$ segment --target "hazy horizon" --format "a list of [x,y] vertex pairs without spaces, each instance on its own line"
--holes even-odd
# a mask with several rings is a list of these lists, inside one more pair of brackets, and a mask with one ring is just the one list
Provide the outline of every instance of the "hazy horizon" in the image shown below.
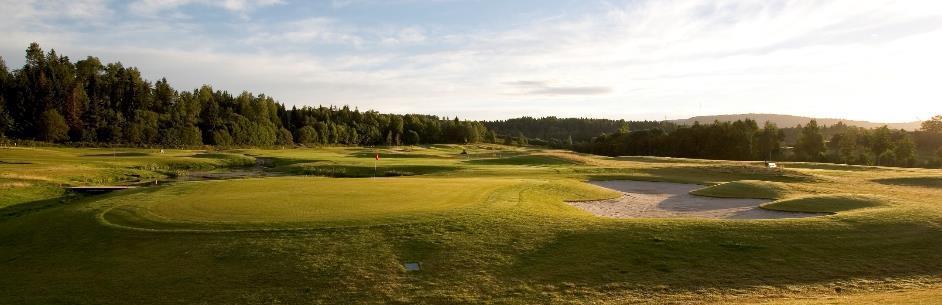
[[891,123],[923,120],[942,111],[942,96],[934,76],[942,67],[942,4],[927,2],[851,1],[808,2],[804,1],[728,1],[717,4],[692,1],[413,1],[340,0],[312,2],[281,0],[240,1],[162,0],[119,1],[83,0],[79,1],[1,1],[9,15],[0,23],[6,34],[0,37],[0,54],[11,70],[22,67],[25,47],[32,41],[78,61],[90,55],[140,68],[144,77],[152,81],[165,76],[177,89],[188,90],[207,83],[220,90],[265,93],[288,105],[342,105],[395,113],[421,113],[481,120],[505,119],[522,116],[586,117],[637,120],[683,119],[704,115],[767,113]]

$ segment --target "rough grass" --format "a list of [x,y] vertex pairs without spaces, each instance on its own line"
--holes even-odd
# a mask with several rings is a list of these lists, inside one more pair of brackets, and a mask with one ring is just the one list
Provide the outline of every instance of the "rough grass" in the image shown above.
[[230,167],[251,166],[255,165],[256,161],[254,157],[247,156],[242,154],[228,153],[222,153],[219,152],[215,153],[199,153],[192,156],[195,158],[204,158],[220,160],[222,165]]
[[14,179],[6,179],[0,178],[0,208],[20,203],[44,200],[61,196],[65,193],[61,187],[42,182]]
[[780,200],[761,205],[762,208],[773,210],[792,212],[825,213],[832,213],[848,211],[858,209],[877,207],[888,205],[887,199],[882,197],[867,195],[843,194],[837,194],[833,195],[825,195],[809,196]]
[[787,185],[782,183],[756,180],[742,180],[723,183],[695,190],[690,194],[702,196],[728,198],[745,198],[768,199],[779,199],[784,197],[791,192]]

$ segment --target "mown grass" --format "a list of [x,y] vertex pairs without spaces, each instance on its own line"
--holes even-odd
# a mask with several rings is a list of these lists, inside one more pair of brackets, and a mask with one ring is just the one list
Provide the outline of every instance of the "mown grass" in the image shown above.
[[825,213],[831,213],[883,206],[889,205],[886,198],[870,195],[840,194],[833,194],[829,195],[807,196],[775,201],[761,205],[762,208],[773,210],[792,212]]
[[[582,304],[743,302],[752,303],[829,298],[851,302],[933,300],[942,274],[942,189],[893,185],[873,181],[879,179],[940,176],[940,171],[882,168],[878,171],[828,170],[787,167],[783,172],[764,169],[760,163],[692,160],[653,162],[645,158],[610,158],[514,148],[442,145],[388,150],[446,157],[369,158],[374,149],[342,148],[226,151],[272,161],[268,171],[284,176],[238,180],[179,182],[98,196],[13,202],[0,212],[0,304],[388,304],[425,303]],[[838,213],[830,216],[780,220],[600,219],[568,205],[563,200],[607,198],[616,194],[580,181],[595,177],[625,178],[718,185],[701,191],[716,196],[772,198]],[[0,178],[59,187],[99,177],[122,181],[131,175],[163,175],[171,165],[224,169],[225,163],[215,158],[193,158],[197,151],[146,151],[146,156],[82,157],[107,150],[45,148],[0,150]],[[306,177],[295,169],[318,164],[372,169],[374,161],[378,168],[435,167],[448,168],[412,177],[346,179]],[[578,162],[551,165],[479,163],[465,160],[499,154],[504,157],[549,155]],[[849,209],[845,195],[886,198],[880,207]],[[422,271],[406,272],[403,262],[421,262]],[[0,190],[21,195],[23,187]],[[820,198],[844,198],[823,204]]]
[[720,184],[696,190],[690,193],[701,196],[727,198],[745,198],[768,199],[778,199],[783,198],[791,192],[788,188],[787,184],[775,182],[756,180],[740,180]]
[[[359,179],[337,179],[294,177],[275,177],[220,181],[207,181],[173,185],[153,192],[140,193],[100,202],[101,204],[118,206],[109,210],[105,217],[108,221],[134,228],[133,222],[143,219],[148,225],[145,229],[161,229],[157,223],[164,222],[176,228],[189,224],[196,227],[240,228],[304,227],[375,225],[432,220],[442,215],[460,212],[469,208],[482,205],[493,206],[507,200],[496,194],[500,188],[510,188],[524,182],[518,179],[456,178],[452,179],[414,178],[405,179],[379,178],[366,181]],[[129,220],[108,215],[131,215]]]

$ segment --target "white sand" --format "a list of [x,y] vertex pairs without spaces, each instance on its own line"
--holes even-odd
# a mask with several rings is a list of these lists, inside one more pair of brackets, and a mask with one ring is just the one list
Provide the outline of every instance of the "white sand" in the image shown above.
[[623,197],[607,200],[568,202],[572,205],[599,216],[618,218],[710,218],[733,219],[765,219],[796,218],[818,216],[822,214],[797,213],[784,212],[761,209],[758,205],[770,201],[759,199],[738,199],[703,197],[689,194],[690,191],[704,187],[700,185],[659,182],[632,181],[626,180],[615,180],[613,181],[592,181],[588,183],[622,192]]

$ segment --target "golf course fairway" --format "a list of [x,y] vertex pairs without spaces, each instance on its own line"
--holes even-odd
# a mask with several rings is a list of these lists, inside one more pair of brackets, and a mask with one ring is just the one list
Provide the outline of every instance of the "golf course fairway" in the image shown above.
[[[942,189],[926,183],[916,185],[886,182],[928,181],[942,177],[940,170],[828,165],[822,168],[784,162],[774,171],[762,163],[646,157],[599,157],[565,151],[492,145],[443,145],[379,148],[250,149],[215,151],[188,150],[48,148],[0,148],[0,304],[455,304],[794,303],[926,303],[942,291]],[[679,198],[710,197],[703,203],[746,198],[791,213],[814,213],[805,218],[755,219],[599,217],[573,205],[622,198],[626,194],[593,184],[614,180],[685,184],[690,193],[661,197],[665,205],[684,207]],[[65,186],[132,185],[138,188],[93,195],[68,193]]]
[[[516,179],[450,178],[366,178],[273,177],[248,179],[204,181],[173,185],[149,192],[141,192],[104,200],[99,204],[116,205],[102,213],[102,220],[122,227],[159,230],[163,228],[205,228],[230,229],[263,228],[267,229],[335,226],[377,225],[431,220],[443,216],[487,208],[494,209],[519,201],[519,191],[526,188],[539,188],[545,186],[546,182]],[[598,189],[599,196],[606,196],[606,190]]]

